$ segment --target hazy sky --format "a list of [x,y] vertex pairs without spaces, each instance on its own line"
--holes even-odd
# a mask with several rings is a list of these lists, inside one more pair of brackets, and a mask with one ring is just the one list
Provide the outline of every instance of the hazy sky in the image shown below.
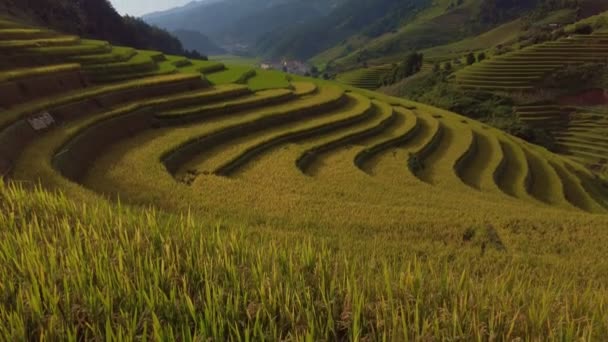
[[135,16],[138,16],[152,12],[162,10],[164,10],[178,6],[185,5],[193,0],[109,0],[120,14],[127,14]]

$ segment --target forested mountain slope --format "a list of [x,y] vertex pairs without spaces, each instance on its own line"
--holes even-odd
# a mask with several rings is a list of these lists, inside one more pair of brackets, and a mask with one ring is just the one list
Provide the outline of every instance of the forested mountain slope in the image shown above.
[[107,0],[0,0],[0,13],[30,24],[40,25],[76,35],[92,38],[106,40],[119,45],[126,45],[142,49],[152,49],[174,54],[184,54],[185,52],[179,40],[163,30],[149,25],[137,18],[120,16]]

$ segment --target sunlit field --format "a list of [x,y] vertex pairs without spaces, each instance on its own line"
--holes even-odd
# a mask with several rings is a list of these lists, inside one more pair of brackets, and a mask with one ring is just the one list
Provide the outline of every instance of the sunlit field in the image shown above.
[[516,340],[545,341],[598,341],[608,336],[607,275],[608,182],[577,156],[554,153],[459,114],[330,81],[324,81],[213,61],[193,60],[93,41],[13,24],[18,28],[0,29],[0,90],[0,171],[5,179],[0,184],[0,336],[2,340],[67,340],[362,341]]

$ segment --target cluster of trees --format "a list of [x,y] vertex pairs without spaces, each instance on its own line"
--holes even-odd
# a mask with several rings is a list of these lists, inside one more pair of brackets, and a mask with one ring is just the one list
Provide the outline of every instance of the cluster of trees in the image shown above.
[[413,75],[417,73],[421,70],[423,63],[424,59],[424,55],[422,53],[412,52],[399,64],[390,72],[381,81],[383,85],[390,85],[398,82],[403,79]]
[[[522,122],[513,114],[515,104],[513,99],[497,94],[464,90],[449,82],[447,72],[436,72],[414,80],[405,87],[401,88],[391,95],[403,97],[416,101],[455,112],[480,121],[535,144],[551,149],[555,149],[555,141],[552,135],[546,130],[534,128]],[[418,170],[424,167],[415,155],[411,155],[408,161],[408,166],[413,170]]]
[[467,55],[466,60],[467,65],[472,65],[477,62],[481,62],[486,59],[486,55],[485,52],[481,52],[475,56],[476,55],[472,52],[471,52]]
[[504,118],[511,118],[514,104],[511,99],[494,94],[485,92],[476,92],[464,90],[449,81],[449,74],[446,72],[428,73],[425,77],[414,79],[398,93],[390,94],[393,95],[403,97],[419,102],[429,104],[441,108],[447,109],[484,122],[488,122],[497,117]]
[[549,41],[553,41],[558,39],[564,37],[566,34],[563,28],[555,30],[550,27],[533,27],[522,33],[519,37],[520,47],[526,47],[532,45],[538,44]]
[[[141,19],[129,16],[122,17],[125,29],[132,37],[126,45],[133,46],[142,49],[154,49],[173,54],[186,54],[190,53],[184,49],[180,41],[168,32],[158,27],[149,25]],[[114,37],[109,38],[116,39]]]
[[594,28],[589,24],[583,23],[579,23],[575,25],[574,33],[579,34],[587,34],[585,35],[591,34],[594,32]]
[[204,60],[208,60],[208,56],[203,54],[196,50],[191,50],[185,49],[183,54],[182,55],[190,59]]
[[[471,51],[466,57],[466,65],[472,65],[477,62],[481,62],[487,59],[487,56],[485,52],[481,52],[476,55]],[[439,63],[435,63],[433,67],[433,73],[439,73],[443,71],[450,73],[453,71],[453,63],[448,61],[443,64],[443,66]]]
[[464,0],[455,0],[449,4],[448,9],[449,10],[453,9],[460,6],[464,4]]
[[322,73],[318,68],[318,67],[313,65],[308,72],[305,73],[305,76],[310,77],[317,78],[321,78],[325,80],[335,79],[336,75],[334,70],[333,72],[333,68],[331,65],[327,65],[325,70]]
[[225,54],[227,50],[225,50],[219,46],[212,40],[207,36],[197,31],[183,30],[177,30],[170,33],[178,38],[181,42],[185,49],[195,51],[204,52],[210,55],[218,55]]

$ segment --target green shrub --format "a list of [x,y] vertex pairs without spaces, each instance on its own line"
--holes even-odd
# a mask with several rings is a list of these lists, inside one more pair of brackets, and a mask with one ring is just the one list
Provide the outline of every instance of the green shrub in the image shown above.
[[471,118],[485,121],[495,117],[507,117],[512,115],[514,102],[511,99],[495,94],[484,92],[466,91],[455,85],[450,83],[445,79],[450,75],[445,72],[431,74],[419,80],[414,81],[398,95],[406,97],[415,101],[425,103],[459,113]]
[[548,28],[544,27],[535,27],[528,30],[519,36],[520,47],[531,46],[529,45],[539,44],[548,41],[554,40],[556,36],[554,35],[552,30]]
[[391,71],[382,79],[381,83],[384,85],[390,85],[398,82],[405,78],[413,75],[417,73],[421,70],[423,64],[424,56],[422,53],[413,52],[408,55],[401,63],[396,66],[394,66],[392,71]]
[[496,46],[495,51],[495,55],[502,55],[513,51],[513,48],[510,46],[505,46],[501,44],[500,44]]
[[466,60],[467,65],[473,65],[476,61],[475,56],[473,52],[471,52],[467,55]]
[[540,128],[534,128],[522,122],[518,121],[514,121],[514,122],[503,128],[506,132],[529,142],[546,148],[551,151],[556,151],[556,142],[554,137],[550,131]]

